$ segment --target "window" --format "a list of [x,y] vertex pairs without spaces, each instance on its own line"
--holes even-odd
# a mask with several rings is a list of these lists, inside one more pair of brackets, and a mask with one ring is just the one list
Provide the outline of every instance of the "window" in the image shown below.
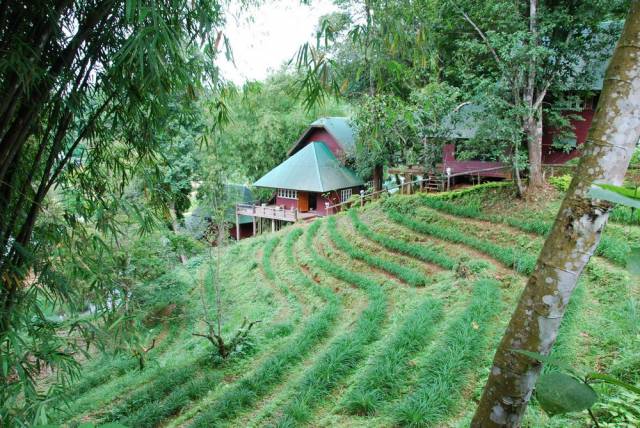
[[340,194],[341,198],[341,202],[344,202],[351,198],[352,194],[352,189],[348,188],[350,189],[342,189]]
[[277,196],[282,198],[291,199],[297,199],[297,192],[296,190],[286,189],[278,189],[278,191]]

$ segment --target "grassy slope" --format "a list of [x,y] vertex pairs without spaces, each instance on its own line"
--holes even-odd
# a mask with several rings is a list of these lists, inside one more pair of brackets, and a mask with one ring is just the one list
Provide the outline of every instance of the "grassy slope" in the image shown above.
[[[81,421],[117,421],[134,426],[353,426],[466,426],[473,412],[496,345],[543,240],[546,228],[559,204],[557,197],[543,207],[510,200],[505,189],[490,189],[441,203],[421,196],[398,197],[310,226],[286,228],[278,233],[244,241],[227,249],[222,257],[224,332],[231,335],[245,318],[263,320],[252,333],[253,345],[226,363],[214,364],[209,357],[208,344],[190,333],[203,330],[198,283],[214,260],[205,255],[163,279],[190,297],[183,324],[169,328],[142,373],[136,370],[128,355],[88,363],[87,374],[69,396],[69,413],[57,415],[58,420],[72,425]],[[590,264],[573,299],[554,353],[580,369],[614,371],[630,382],[640,382],[640,315],[638,309],[640,287],[630,281],[621,267],[617,242],[626,237],[630,243],[640,237],[639,227],[613,223],[605,233],[612,245]],[[584,415],[549,419],[533,404],[527,414],[528,426],[586,426]],[[600,409],[601,420],[611,422],[611,415]],[[214,301],[210,288],[205,298]]]

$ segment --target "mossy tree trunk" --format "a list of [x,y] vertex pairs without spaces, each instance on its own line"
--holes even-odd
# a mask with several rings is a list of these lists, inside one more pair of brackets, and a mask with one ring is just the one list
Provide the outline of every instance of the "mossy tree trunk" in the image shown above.
[[633,0],[623,31],[607,71],[604,86],[596,113],[577,171],[558,214],[552,231],[548,237],[539,257],[535,271],[529,279],[497,351],[482,397],[472,422],[472,427],[519,427],[541,368],[540,364],[524,356],[514,353],[512,349],[521,349],[548,355],[556,339],[566,306],[584,268],[596,249],[610,210],[609,203],[591,199],[586,195],[593,183],[606,183],[618,185],[622,183],[632,154],[640,138],[640,0]]

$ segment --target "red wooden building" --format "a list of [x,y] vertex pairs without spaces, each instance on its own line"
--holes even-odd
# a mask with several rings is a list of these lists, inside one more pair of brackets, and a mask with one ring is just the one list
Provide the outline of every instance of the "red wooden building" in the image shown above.
[[292,221],[335,213],[337,209],[331,207],[327,213],[327,208],[348,200],[353,194],[358,194],[365,182],[345,165],[348,158],[354,154],[355,146],[354,132],[347,118],[339,117],[327,117],[314,121],[288,151],[288,158],[255,182],[253,186],[275,189],[275,195],[272,205],[253,206],[238,204],[236,211],[239,219],[242,215],[272,219],[272,228],[276,228],[276,221]]
[[[576,70],[576,77],[563,82],[564,90],[556,90],[555,96],[574,99],[574,105],[560,113],[570,119],[568,129],[558,129],[550,126],[547,118],[543,116],[542,159],[543,165],[558,165],[580,156],[580,147],[585,142],[592,122],[600,91],[602,90],[604,73],[608,62],[607,58],[613,50],[613,45],[608,46],[608,42],[604,41],[594,46],[593,52],[586,52],[583,58],[580,58],[574,66]],[[460,160],[456,155],[456,142],[473,139],[481,125],[488,126],[483,121],[482,106],[467,104],[446,120],[451,124],[450,143],[444,145],[443,152],[442,172],[446,174],[447,167],[452,174],[460,174],[470,171],[487,170],[477,175],[484,177],[502,178],[510,175],[510,168],[502,163],[484,160]],[[547,104],[556,102],[551,93],[544,99]],[[603,27],[612,27],[616,23],[602,23]]]
[[345,166],[346,159],[355,152],[354,132],[347,118],[339,117],[320,118],[312,123],[309,127],[293,145],[289,151],[287,159],[253,184],[257,187],[276,188],[275,206],[315,215],[326,215],[326,205],[331,206],[348,199],[362,187],[364,183],[355,173]]
[[[576,96],[580,101],[575,109],[567,110],[562,113],[570,119],[569,129],[558,129],[548,125],[543,121],[542,156],[543,165],[558,165],[580,156],[580,146],[585,143],[594,114],[597,96],[584,94]],[[467,175],[491,178],[511,178],[511,167],[501,162],[481,159],[460,159],[456,154],[456,144],[474,138],[481,122],[481,106],[469,105],[462,108],[462,117],[448,139],[450,143],[443,145],[442,163],[438,165],[443,174],[460,175]]]

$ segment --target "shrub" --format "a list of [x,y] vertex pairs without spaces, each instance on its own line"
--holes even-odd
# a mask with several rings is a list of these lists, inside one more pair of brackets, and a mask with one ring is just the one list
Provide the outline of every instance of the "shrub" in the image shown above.
[[382,352],[375,357],[367,369],[356,381],[343,400],[343,406],[347,411],[357,414],[372,414],[376,412],[382,403],[387,402],[401,392],[403,385],[401,381],[410,369],[408,364],[409,358],[428,344],[435,332],[435,328],[442,317],[442,303],[428,297],[418,308],[405,319],[402,325],[384,346]]
[[426,223],[413,220],[393,210],[387,210],[386,212],[392,220],[409,228],[418,232],[433,236],[437,238],[460,244],[466,245],[487,254],[506,265],[521,273],[528,274],[532,274],[536,261],[536,257],[530,254],[508,247],[504,247],[496,245],[488,241],[482,240],[466,234],[452,227],[439,224]]
[[311,417],[311,411],[318,403],[320,399],[327,396],[343,377],[352,372],[362,361],[366,356],[366,345],[377,339],[381,325],[386,315],[386,298],[378,284],[368,278],[350,271],[317,254],[313,246],[313,239],[321,225],[321,221],[317,220],[309,227],[306,243],[314,263],[329,274],[361,289],[366,293],[369,299],[369,303],[356,322],[354,329],[350,332],[344,334],[331,343],[330,347],[304,375],[300,382],[294,387],[293,398],[284,408],[280,419],[276,425],[281,426],[292,426],[304,423]]
[[549,183],[557,190],[565,193],[568,189],[570,184],[573,177],[569,174],[565,174],[565,175],[549,177]]
[[[319,293],[328,298],[325,308],[309,319],[304,325],[301,331],[278,351],[267,359],[252,373],[248,375],[225,391],[223,395],[194,420],[192,426],[199,427],[217,426],[221,421],[228,420],[235,416],[242,410],[249,407],[271,390],[284,376],[287,371],[305,357],[314,345],[328,335],[339,312],[338,300],[332,295],[328,296],[323,293]],[[300,228],[289,233],[285,242],[286,259],[291,265],[295,262],[293,257],[292,248],[295,241],[301,234]],[[292,271],[294,280],[306,286],[318,287],[297,268]],[[268,243],[264,250],[267,255]],[[270,254],[277,243],[269,250]]]
[[289,304],[293,309],[296,315],[294,321],[298,322],[302,315],[302,307],[295,294],[291,291],[287,285],[288,281],[284,281],[278,280],[272,266],[271,260],[274,252],[280,241],[280,237],[276,236],[268,241],[264,247],[262,261],[264,272],[268,280],[272,281],[280,291],[281,293],[285,295]]
[[[528,233],[532,233],[543,236],[548,234],[553,226],[552,222],[537,218],[522,219],[504,216],[483,214],[478,206],[468,206],[455,204],[431,198],[422,197],[421,201],[430,208],[445,212],[449,214],[461,217],[474,218],[495,223],[503,223]],[[616,264],[623,266],[626,264],[627,256],[630,250],[629,244],[622,239],[607,234],[603,235],[597,250],[597,254],[610,260]]]

